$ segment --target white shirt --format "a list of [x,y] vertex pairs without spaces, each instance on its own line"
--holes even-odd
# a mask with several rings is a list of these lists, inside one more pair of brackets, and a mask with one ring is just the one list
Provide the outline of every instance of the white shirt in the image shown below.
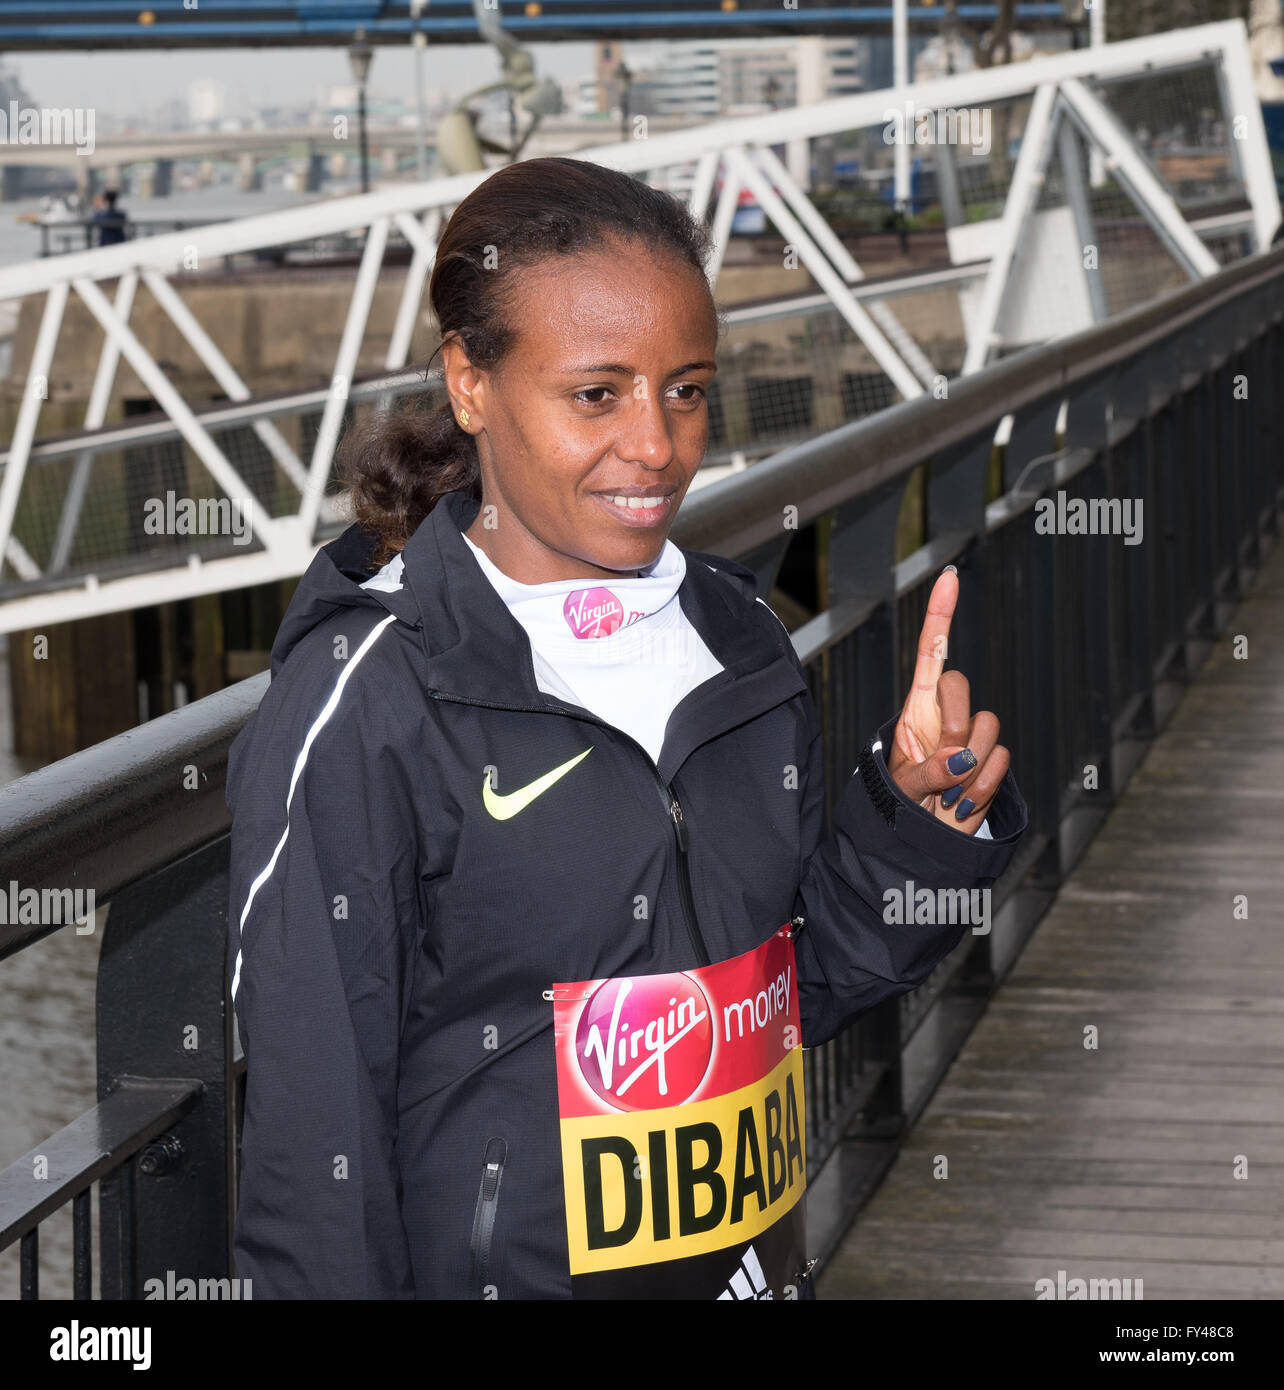
[[669,714],[685,695],[724,669],[682,612],[678,591],[687,570],[683,552],[667,539],[658,559],[638,577],[604,580],[578,578],[523,585],[500,570],[481,549],[464,536],[483,571],[530,639],[536,680],[541,690],[579,705],[634,738],[658,764]]
[[[638,577],[603,580],[580,578],[524,585],[501,571],[467,535],[463,536],[482,570],[530,640],[536,683],[542,691],[583,707],[636,740],[657,764],[669,715],[685,695],[724,669],[682,611],[677,593],[686,574],[686,556],[667,538],[659,558]],[[403,561],[399,554],[360,587],[393,592],[402,587]],[[992,838],[986,822],[977,830],[977,838]]]

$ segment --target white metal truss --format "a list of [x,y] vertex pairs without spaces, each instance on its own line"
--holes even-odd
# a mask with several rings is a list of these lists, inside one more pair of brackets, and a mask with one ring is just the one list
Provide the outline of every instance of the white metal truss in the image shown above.
[[995,342],[995,330],[1012,266],[1027,222],[1038,200],[1052,146],[1056,90],[1052,83],[1044,83],[1036,89],[1022,139],[1020,150],[982,294],[980,309],[970,331],[963,371],[968,375],[983,366]]
[[1077,79],[1071,78],[1062,83],[1061,93],[1065,111],[1077,124],[1086,138],[1101,148],[1106,157],[1106,169],[1119,177],[1172,254],[1194,279],[1217,273],[1218,263],[1183,218],[1175,201],[1151,171],[1145,160],[1136,150],[1129,136],[1104,104]]
[[346,404],[379,274],[388,233],[390,217],[375,218],[370,226],[339,347],[329,395],[324,408],[298,519],[299,541],[312,537],[321,504]]
[[[316,522],[335,515],[325,492],[390,233],[395,226],[413,250],[382,366],[399,372],[407,363],[441,229],[451,210],[488,175],[485,171],[294,208],[0,269],[0,301],[41,294],[45,301],[0,485],[0,560],[20,579],[44,577],[12,532],[69,293],[74,288],[104,330],[104,341],[84,423],[90,431],[102,427],[121,355],[126,359],[220,488],[245,503],[260,551],[118,579],[95,578],[0,605],[0,632],[244,586],[301,573],[314,553]],[[747,190],[806,265],[817,285],[903,397],[919,395],[935,376],[933,365],[888,306],[891,287],[866,285],[863,270],[771,147],[884,124],[909,91],[919,112],[981,107],[1033,97],[1008,200],[984,264],[959,266],[947,282],[957,285],[984,272],[980,314],[969,325],[966,371],[980,370],[992,350],[1021,243],[1050,156],[1059,149],[1074,223],[1086,243],[1091,222],[1075,131],[1101,158],[1190,275],[1212,274],[1217,264],[1170,196],[1097,92],[1114,81],[1208,63],[1215,73],[1249,207],[1243,221],[1257,250],[1265,249],[1280,222],[1280,210],[1243,23],[1230,21],[936,79],[903,89],[866,93],[585,150],[581,157],[653,179],[691,170],[689,203],[698,217],[713,207],[711,277],[721,268],[741,193]],[[170,277],[238,253],[353,232],[366,238],[311,458],[302,462],[274,424],[258,418],[252,427],[280,470],[301,491],[298,513],[274,518],[255,502],[244,480],[128,324],[138,284],[144,283],[230,400],[246,402],[253,392],[185,304]],[[88,448],[73,465],[49,564],[51,574],[67,569],[93,460]],[[943,197],[950,192],[951,152],[943,149]],[[99,286],[117,280],[114,305]],[[895,151],[903,182],[907,150]],[[1093,316],[1105,313],[1098,285]]]

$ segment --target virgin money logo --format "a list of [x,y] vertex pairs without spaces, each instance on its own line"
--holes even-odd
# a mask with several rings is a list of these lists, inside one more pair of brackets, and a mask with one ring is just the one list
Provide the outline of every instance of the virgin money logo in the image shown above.
[[712,1057],[713,1033],[708,1001],[698,984],[683,973],[608,980],[598,987],[581,1014],[577,1032],[577,1054],[583,1076],[595,1092],[613,1106],[627,1111],[681,1105],[699,1088]]
[[624,613],[620,600],[608,589],[596,587],[574,591],[567,596],[564,605],[564,615],[576,638],[594,638],[608,636],[618,630],[623,623]]

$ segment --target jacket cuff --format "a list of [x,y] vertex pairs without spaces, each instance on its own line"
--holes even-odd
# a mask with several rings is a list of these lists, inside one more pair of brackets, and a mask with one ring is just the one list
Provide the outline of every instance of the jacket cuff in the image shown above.
[[951,871],[960,872],[971,879],[997,878],[1010,860],[1013,849],[1028,826],[1028,811],[1010,767],[985,816],[992,836],[986,839],[952,828],[907,796],[887,769],[886,750],[890,748],[899,714],[886,721],[864,746],[856,770],[875,811],[900,838]]

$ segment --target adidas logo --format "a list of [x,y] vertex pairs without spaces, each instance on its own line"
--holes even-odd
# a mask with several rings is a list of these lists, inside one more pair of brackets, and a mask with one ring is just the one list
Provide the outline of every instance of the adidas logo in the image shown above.
[[731,1278],[726,1289],[718,1296],[718,1300],[769,1300],[773,1297],[765,1278],[754,1248],[750,1245],[741,1259],[739,1266]]

